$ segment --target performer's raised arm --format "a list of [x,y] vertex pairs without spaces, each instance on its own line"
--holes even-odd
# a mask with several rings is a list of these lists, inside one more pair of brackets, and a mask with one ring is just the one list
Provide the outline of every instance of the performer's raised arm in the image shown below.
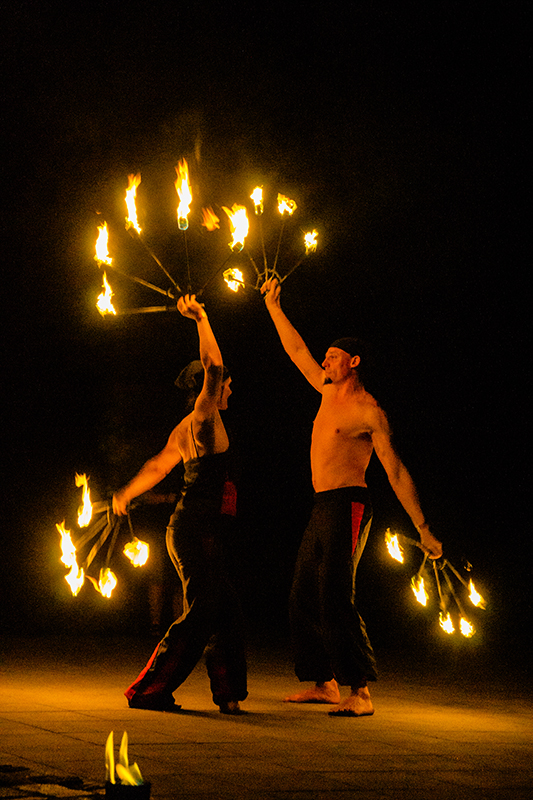
[[273,321],[283,346],[288,355],[309,382],[317,391],[322,392],[324,377],[324,371],[311,354],[304,341],[287,317],[281,308],[280,301],[280,284],[276,278],[270,278],[261,286],[261,291],[265,296],[265,303],[268,311]]

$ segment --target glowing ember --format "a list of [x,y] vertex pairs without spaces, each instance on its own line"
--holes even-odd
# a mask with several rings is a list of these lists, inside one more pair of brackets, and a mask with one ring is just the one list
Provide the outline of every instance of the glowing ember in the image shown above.
[[250,196],[254,203],[255,211],[256,215],[261,215],[263,212],[263,191],[262,187],[256,187]]
[[105,221],[102,226],[98,226],[98,234],[95,248],[96,252],[95,259],[99,265],[104,264],[112,265],[112,260],[108,253],[108,229],[107,224]]
[[249,230],[249,223],[246,208],[235,203],[230,211],[227,207],[223,207],[229,219],[233,240],[230,244],[231,249],[235,252],[241,251],[244,246],[244,242]]
[[424,580],[419,574],[411,579],[411,583],[412,589],[418,602],[426,607],[429,597],[425,588]]
[[202,208],[202,226],[207,228],[207,230],[211,232],[215,230],[220,228],[219,219],[210,207],[208,208]]
[[84,571],[77,566],[76,549],[71,538],[70,531],[65,530],[64,521],[60,524],[56,524],[56,527],[61,536],[61,550],[62,552],[61,561],[65,566],[70,568],[70,572],[65,578],[70,587],[72,594],[76,597],[84,583]]
[[139,172],[136,176],[132,174],[128,176],[129,183],[125,198],[128,214],[126,218],[126,229],[133,227],[139,235],[142,232],[138,222],[135,200],[137,188],[141,181],[141,176]]
[[129,559],[134,567],[144,566],[148,560],[149,554],[149,545],[135,537],[133,541],[126,544],[123,550],[124,555]]
[[445,614],[441,611],[439,615],[439,623],[442,628],[446,633],[451,634],[455,631],[450,613]]
[[310,252],[315,252],[317,247],[317,239],[318,233],[315,229],[314,231],[305,233],[304,237],[304,241],[306,252],[306,256]]
[[175,168],[177,175],[177,179],[175,183],[176,190],[180,201],[177,211],[178,225],[181,230],[187,230],[188,226],[188,216],[192,199],[192,195],[189,178],[187,161],[183,158]]
[[286,212],[291,216],[297,207],[296,202],[281,194],[278,194],[278,210],[282,215]]
[[462,617],[461,616],[460,623],[460,630],[463,636],[469,638],[473,636],[475,632],[475,628],[469,621]]
[[96,306],[101,315],[111,314],[116,315],[117,312],[112,303],[112,298],[114,294],[109,283],[108,283],[106,274],[104,271],[103,278],[103,290],[97,298]]
[[234,268],[230,268],[223,273],[224,280],[228,286],[232,291],[237,292],[240,288],[245,286],[244,282],[244,278],[242,272],[238,269]]
[[79,527],[85,527],[89,525],[92,517],[92,504],[90,498],[90,494],[88,486],[88,480],[85,474],[82,475],[76,474],[75,481],[77,487],[83,487],[82,504],[78,511],[78,523]]
[[486,608],[486,603],[482,596],[476,590],[472,580],[470,580],[468,588],[470,592],[469,597],[470,601],[472,602],[474,606],[479,607],[483,609]]
[[103,596],[110,599],[113,590],[117,584],[117,579],[114,573],[107,567],[100,570],[98,585],[98,589]]
[[385,540],[388,551],[392,558],[393,558],[403,564],[404,558],[403,551],[399,543],[397,534],[392,534],[388,528],[385,534]]

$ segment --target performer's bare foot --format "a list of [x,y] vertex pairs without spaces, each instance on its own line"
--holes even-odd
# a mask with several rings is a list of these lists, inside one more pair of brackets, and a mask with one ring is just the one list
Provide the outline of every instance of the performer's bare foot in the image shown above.
[[315,703],[336,704],[340,702],[340,693],[337,682],[334,678],[333,680],[322,683],[316,683],[314,687],[304,691],[284,698],[284,702],[303,703]]
[[350,717],[356,717],[373,715],[374,709],[368,688],[367,686],[356,689],[352,689],[351,694],[341,702],[339,703],[338,707],[327,713],[331,716]]
[[241,715],[246,713],[240,706],[239,701],[229,701],[220,703],[219,708],[221,713],[231,715]]

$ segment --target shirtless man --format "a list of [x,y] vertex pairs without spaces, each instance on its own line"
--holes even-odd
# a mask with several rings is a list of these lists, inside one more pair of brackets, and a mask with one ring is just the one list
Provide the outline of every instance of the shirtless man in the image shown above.
[[[337,707],[329,712],[332,716],[364,716],[373,714],[374,710],[367,683],[377,677],[374,657],[364,624],[355,607],[355,574],[370,528],[373,513],[364,476],[374,449],[394,491],[419,533],[423,551],[434,560],[442,555],[442,544],[431,534],[421,509],[413,480],[393,448],[387,417],[373,397],[365,389],[357,372],[362,358],[360,343],[352,338],[339,339],[328,348],[321,367],[315,359],[280,307],[280,283],[273,277],[262,286],[266,305],[286,352],[308,381],[323,397],[314,424],[311,445],[311,466],[315,500],[313,511],[299,550],[290,600],[290,617],[296,655],[296,674],[301,681],[314,681],[312,688],[285,698],[289,702],[331,703]],[[342,701],[338,684],[351,686],[350,694]]]

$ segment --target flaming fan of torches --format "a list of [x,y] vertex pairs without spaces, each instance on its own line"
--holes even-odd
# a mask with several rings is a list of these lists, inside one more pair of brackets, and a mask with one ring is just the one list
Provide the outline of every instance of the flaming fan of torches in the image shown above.
[[[104,501],[92,504],[86,475],[76,475],[75,481],[77,487],[83,487],[82,504],[78,510],[77,527],[84,530],[74,544],[70,531],[65,528],[65,522],[55,525],[61,537],[61,561],[70,571],[65,577],[73,595],[77,596],[87,578],[102,596],[109,598],[117,583],[117,577],[110,568],[110,564],[118,537],[121,520],[112,513],[110,504]],[[130,517],[128,517],[131,539],[124,547],[123,553],[130,561],[134,567],[142,566],[147,562],[149,555],[149,546],[134,535]],[[104,545],[108,545],[104,563],[100,569],[98,580],[87,573],[97,555]],[[92,541],[92,546],[83,559],[82,563],[78,563],[78,556],[87,549]]]
[[[438,565],[436,560],[432,561],[433,571],[439,602],[439,624],[446,633],[452,634],[456,631],[452,615],[448,607],[448,601],[450,597],[457,607],[459,615],[459,630],[464,637],[469,638],[475,634],[475,629],[467,614],[454,586],[452,576],[460,582],[468,591],[468,600],[476,607],[484,609],[486,604],[483,598],[476,589],[471,578],[468,583],[449,561],[441,559]],[[391,533],[388,528],[385,534],[385,542],[390,556],[400,563],[404,563],[404,546],[410,546],[421,547],[419,542],[403,535]],[[424,554],[421,565],[417,573],[411,578],[411,587],[417,600],[421,605],[426,606],[430,598],[424,576],[424,571],[428,554]],[[439,573],[441,573],[449,593],[446,597],[443,591],[442,581]]]
[[[255,188],[250,196],[258,226],[262,253],[262,269],[258,268],[255,260],[244,245],[249,232],[250,223],[246,206],[235,204],[230,208],[222,207],[228,218],[232,240],[229,244],[230,253],[223,263],[200,288],[194,289],[191,284],[191,276],[186,232],[189,226],[190,207],[193,201],[187,162],[183,158],[176,167],[177,178],[175,184],[179,202],[177,210],[177,224],[184,237],[187,273],[187,292],[194,292],[199,298],[210,284],[222,273],[224,281],[231,290],[236,292],[241,288],[259,289],[263,282],[269,278],[276,277],[281,283],[298,267],[309,254],[316,251],[318,231],[314,230],[303,234],[303,252],[296,262],[282,277],[278,271],[278,262],[287,219],[292,217],[297,208],[295,201],[281,194],[277,198],[277,207],[281,223],[273,265],[269,268],[263,230],[263,213],[264,209],[263,188],[259,186]],[[139,242],[172,284],[172,289],[163,289],[140,278],[124,272],[116,267],[108,251],[109,234],[106,221],[98,227],[95,259],[100,267],[105,267],[135,283],[174,300],[183,292],[174,279],[145,242],[137,217],[136,202],[136,192],[141,180],[141,175],[130,175],[125,200],[127,210],[126,229],[135,240]],[[117,310],[111,301],[114,294],[104,270],[102,291],[97,300],[97,308],[102,315],[117,315]],[[254,272],[255,282],[247,280],[240,268],[227,266],[233,255],[242,252],[247,257]],[[209,231],[220,229],[220,220],[211,208],[202,208],[202,226]],[[123,310],[119,313],[146,313],[175,310],[174,306],[153,306]]]

